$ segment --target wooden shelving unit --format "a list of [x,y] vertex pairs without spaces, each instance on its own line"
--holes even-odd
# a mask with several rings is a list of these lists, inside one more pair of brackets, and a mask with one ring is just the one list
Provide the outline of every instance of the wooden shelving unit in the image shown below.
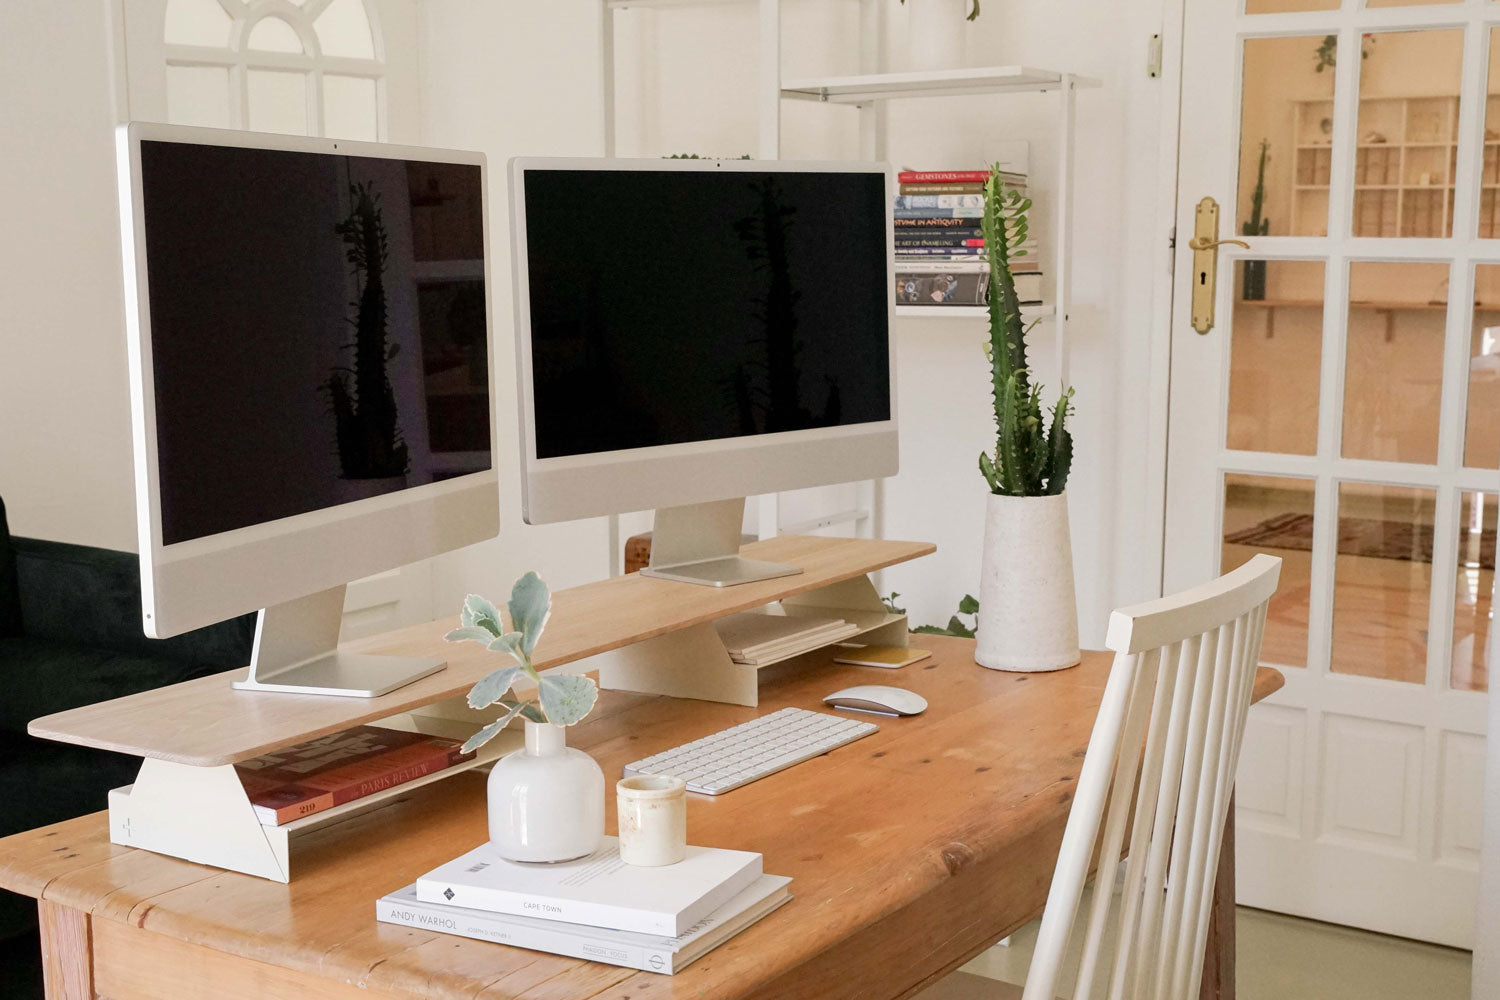
[[[1354,181],[1353,235],[1360,237],[1446,237],[1452,232],[1456,167],[1458,97],[1364,97],[1360,102]],[[1328,136],[1334,110],[1331,99],[1294,102],[1295,157],[1291,195],[1292,234],[1319,234],[1326,229],[1332,149]],[[1483,239],[1500,236],[1500,140],[1485,140],[1481,185],[1478,235]],[[1487,122],[1500,110],[1500,95],[1490,95]],[[1376,133],[1385,141],[1368,141]]]
[[[475,682],[502,664],[502,658],[474,643],[447,644],[442,639],[456,618],[414,626],[352,644],[353,651],[443,657],[447,668],[382,697],[366,699],[234,690],[230,683],[244,676],[243,668],[41,718],[27,728],[34,736],[143,757],[136,783],[110,793],[111,839],[119,843],[285,882],[290,880],[299,844],[330,828],[367,817],[424,785],[491,762],[519,744],[515,733],[505,732],[474,761],[277,828],[259,824],[233,764],[365,722],[463,739],[494,718],[494,712],[473,712],[462,698]],[[753,706],[758,700],[758,668],[732,662],[712,622],[751,608],[786,614],[824,614],[852,620],[861,631],[850,639],[886,645],[906,645],[906,617],[888,613],[867,573],[935,551],[929,543],[786,536],[746,546],[746,556],[801,565],[803,573],[729,588],[698,587],[631,574],[555,593],[551,624],[534,655],[539,671],[598,672],[603,687]]]

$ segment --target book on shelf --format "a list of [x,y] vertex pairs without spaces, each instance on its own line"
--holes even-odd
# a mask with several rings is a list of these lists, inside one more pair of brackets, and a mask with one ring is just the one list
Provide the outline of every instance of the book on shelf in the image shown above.
[[[962,270],[958,268],[936,268],[925,271],[899,271],[894,279],[897,305],[925,306],[987,305],[989,301],[989,276],[987,270]],[[1042,303],[1042,274],[1013,274],[1019,305],[1034,305]]]
[[982,193],[984,189],[984,182],[953,182],[945,183],[902,183],[898,185],[900,195],[945,194],[973,194]]
[[986,244],[982,238],[970,237],[932,237],[897,238],[895,244],[898,255],[902,252],[903,248],[918,247],[954,247],[963,248],[982,247]]
[[910,195],[902,194],[894,198],[894,208],[899,209],[950,209],[961,208],[984,209],[984,194],[942,194]]
[[[958,219],[973,219],[977,220],[983,217],[983,206],[966,208],[897,208],[893,209],[895,219],[926,219],[930,218],[947,220]],[[949,226],[962,224],[949,221]],[[979,225],[977,221],[970,225]]]
[[[900,184],[968,183],[983,183],[991,176],[992,170],[985,169],[964,171],[924,171],[904,170],[899,172],[897,179]],[[1024,183],[1028,176],[1023,173],[1001,170],[999,174],[1003,180],[1017,180]]]
[[420,877],[415,886],[421,902],[454,905],[469,908],[670,937],[680,936],[762,877],[762,856],[756,853],[689,846],[684,860],[668,867],[648,868],[626,865],[620,858],[617,837],[605,837],[599,849],[584,858],[547,866],[505,861],[486,843]]
[[474,753],[461,753],[462,741],[364,724],[233,765],[261,825],[278,826],[408,782],[474,758]]
[[[896,240],[919,238],[983,238],[982,226],[957,225],[931,225],[915,227],[899,227],[894,234]],[[942,220],[950,223],[955,220]],[[956,220],[962,222],[967,220]]]
[[837,642],[859,632],[858,626],[843,619],[818,616],[769,614],[758,611],[746,611],[718,619],[713,623],[730,657],[735,662],[757,667]]
[[528,916],[501,913],[420,900],[415,883],[377,900],[376,913],[378,921],[484,940],[549,953],[671,975],[684,968],[790,900],[789,877],[763,875],[677,936],[635,932]]
[[981,229],[980,217],[968,217],[956,218],[952,216],[938,216],[918,214],[911,217],[895,217],[893,221],[897,236],[903,232],[922,231],[929,229]]
[[913,256],[917,257],[941,255],[960,257],[965,256],[981,256],[985,254],[985,248],[981,246],[959,247],[946,246],[934,247],[921,247],[905,246],[897,249],[896,258],[898,265],[904,257]]

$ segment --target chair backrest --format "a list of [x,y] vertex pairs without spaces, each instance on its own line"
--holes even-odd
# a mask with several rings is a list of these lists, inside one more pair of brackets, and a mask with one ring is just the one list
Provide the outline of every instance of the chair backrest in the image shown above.
[[[1188,1000],[1198,995],[1217,863],[1245,722],[1251,699],[1268,602],[1276,587],[1282,560],[1262,554],[1218,579],[1180,594],[1114,611],[1105,644],[1116,653],[1079,778],[1024,994],[1024,1000],[1052,1000],[1080,907],[1082,891],[1097,849],[1098,871],[1074,996],[1087,1000],[1096,980],[1107,981],[1110,1000]],[[1112,954],[1100,954],[1113,907],[1118,907],[1118,930]],[[1121,893],[1113,893],[1122,852],[1128,856]]]

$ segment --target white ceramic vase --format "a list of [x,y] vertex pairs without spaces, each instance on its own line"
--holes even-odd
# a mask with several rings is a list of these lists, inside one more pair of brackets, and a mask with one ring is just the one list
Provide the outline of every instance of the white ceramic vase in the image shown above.
[[976,663],[992,669],[1027,672],[1052,671],[1079,663],[1076,601],[1066,496],[1016,497],[990,494],[988,500],[977,623]]
[[492,768],[487,783],[489,838],[498,855],[509,860],[527,862],[560,862],[586,856],[598,849],[604,834],[604,776],[599,766],[588,754],[566,746],[564,726],[525,721],[525,747],[500,759]]
[[913,71],[959,68],[962,58],[968,0],[906,0],[908,24],[908,68]]

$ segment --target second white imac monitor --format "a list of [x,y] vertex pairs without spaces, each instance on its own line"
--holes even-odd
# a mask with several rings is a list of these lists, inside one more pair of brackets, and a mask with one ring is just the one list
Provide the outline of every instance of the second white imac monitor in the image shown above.
[[883,165],[860,163],[520,158],[511,169],[524,517],[532,524],[657,508],[651,575],[719,586],[795,572],[798,568],[737,558],[744,496],[894,475],[897,465],[892,343],[893,287],[889,173]]

